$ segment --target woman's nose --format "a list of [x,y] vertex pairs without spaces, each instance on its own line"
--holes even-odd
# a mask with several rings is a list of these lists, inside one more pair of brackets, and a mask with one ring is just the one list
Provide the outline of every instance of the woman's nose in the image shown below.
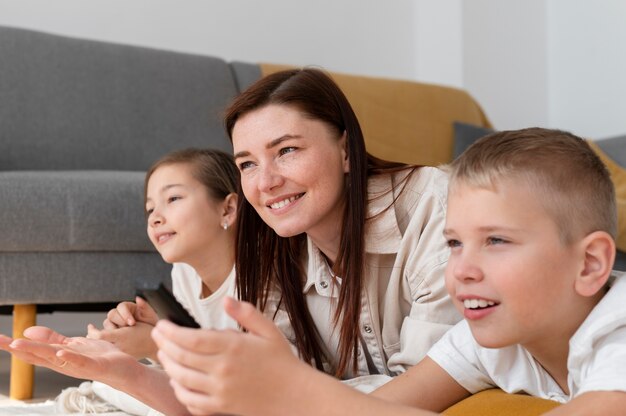
[[260,172],[258,185],[260,191],[265,192],[271,191],[273,189],[282,185],[284,181],[283,177],[279,171],[275,166],[267,165],[262,167]]

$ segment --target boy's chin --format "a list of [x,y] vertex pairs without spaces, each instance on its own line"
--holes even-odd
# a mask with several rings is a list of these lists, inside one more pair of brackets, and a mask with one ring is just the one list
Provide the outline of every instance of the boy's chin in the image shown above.
[[501,331],[496,329],[490,330],[485,330],[485,328],[473,328],[470,322],[470,327],[472,335],[477,343],[483,348],[487,348],[494,349],[508,347],[517,343],[514,341],[503,337]]

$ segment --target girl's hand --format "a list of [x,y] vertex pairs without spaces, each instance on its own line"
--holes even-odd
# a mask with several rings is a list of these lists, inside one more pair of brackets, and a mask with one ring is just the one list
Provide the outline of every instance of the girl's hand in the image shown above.
[[97,340],[101,340],[109,342],[113,344],[120,350],[131,355],[137,359],[149,358],[156,361],[157,347],[150,335],[154,326],[142,322],[138,322],[133,326],[126,326],[114,329],[104,329],[100,330],[90,323],[88,326],[87,338]]
[[156,313],[146,301],[140,297],[136,297],[135,302],[122,302],[108,312],[107,317],[103,322],[103,329],[114,329],[129,326],[133,326],[138,322],[146,323],[154,326],[159,319]]
[[246,333],[229,330],[222,331],[184,328],[164,320],[159,322],[151,334],[159,349],[158,358],[171,379],[177,397],[191,413],[200,415],[220,413],[248,415],[279,414],[276,409],[288,409],[296,394],[301,394],[309,372],[314,371],[293,354],[287,341],[271,321],[266,318],[250,304],[227,298],[224,302],[225,311],[250,332]]

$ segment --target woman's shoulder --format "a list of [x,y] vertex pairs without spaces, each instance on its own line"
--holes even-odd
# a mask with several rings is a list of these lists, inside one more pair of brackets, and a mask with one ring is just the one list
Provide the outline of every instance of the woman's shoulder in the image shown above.
[[448,181],[448,174],[441,168],[426,166],[420,167],[411,167],[401,170],[372,176],[368,186],[371,194],[382,193],[391,191],[395,195],[399,195],[404,194],[409,197],[412,195],[419,198],[429,194],[442,199],[444,202],[447,197]]

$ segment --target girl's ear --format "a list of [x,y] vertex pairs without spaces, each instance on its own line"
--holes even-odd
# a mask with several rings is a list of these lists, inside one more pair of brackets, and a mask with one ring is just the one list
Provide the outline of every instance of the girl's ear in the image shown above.
[[222,223],[225,222],[230,226],[231,226],[235,223],[236,219],[238,201],[238,197],[237,193],[231,193],[227,195],[223,202],[222,207],[223,208],[222,213],[223,218]]
[[584,250],[584,268],[576,280],[575,285],[575,289],[578,294],[588,297],[596,294],[599,290],[603,288],[611,274],[615,256],[615,243],[612,237],[607,233],[603,231],[596,231],[586,236],[581,243]]
[[342,154],[343,166],[344,173],[349,173],[350,169],[349,160],[349,153],[347,135],[347,133],[344,129],[344,131],[341,138],[340,137],[340,142]]

